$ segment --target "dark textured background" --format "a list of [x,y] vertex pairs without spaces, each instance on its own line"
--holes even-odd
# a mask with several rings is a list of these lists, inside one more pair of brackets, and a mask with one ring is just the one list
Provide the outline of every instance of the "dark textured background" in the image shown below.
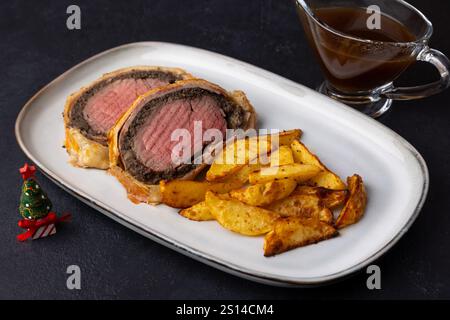
[[[316,289],[283,289],[257,284],[231,276],[190,259],[138,235],[77,200],[40,175],[38,179],[53,201],[57,211],[68,210],[74,214],[73,222],[60,228],[56,237],[20,244],[16,240],[21,179],[16,170],[27,160],[16,143],[13,130],[16,116],[23,105],[35,92],[69,68],[99,52],[129,42],[155,40],[186,44],[218,52],[256,65],[311,87],[320,84],[321,74],[305,42],[292,2],[287,0],[264,0],[242,1],[235,0],[123,1],[23,1],[0,1],[0,105],[1,109],[0,126],[1,181],[0,186],[1,219],[0,228],[0,298],[66,298],[70,299],[85,298],[249,298],[253,299],[312,298],[450,298],[450,203],[448,194],[450,185],[450,108],[449,104],[450,92],[420,101],[399,103],[380,121],[407,139],[422,153],[430,168],[431,182],[429,197],[419,217],[411,229],[393,249],[377,262],[382,270],[382,291],[366,290],[366,273],[360,273],[340,283]],[[435,28],[432,45],[450,55],[449,26],[450,1],[411,0],[433,21]],[[66,30],[66,7],[74,2],[82,8],[82,31]],[[66,267],[77,263],[82,269],[82,291],[66,290]],[[436,76],[430,67],[417,67],[410,71],[408,80],[427,81]]]

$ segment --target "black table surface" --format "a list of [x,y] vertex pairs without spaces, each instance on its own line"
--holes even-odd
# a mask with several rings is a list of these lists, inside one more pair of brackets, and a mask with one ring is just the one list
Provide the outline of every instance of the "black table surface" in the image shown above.
[[[380,121],[401,135],[414,145],[427,161],[431,180],[429,195],[421,214],[406,235],[385,255],[375,263],[381,267],[382,290],[369,291],[366,286],[367,273],[362,272],[338,283],[319,288],[299,289],[278,288],[255,283],[235,277],[193,260],[145,238],[110,219],[76,199],[41,175],[37,178],[53,201],[56,211],[70,211],[73,215],[73,222],[60,227],[56,236],[32,242],[18,243],[15,236],[21,231],[17,226],[21,178],[17,170],[27,160],[14,139],[14,125],[18,112],[33,94],[64,71],[95,54],[116,46],[137,41],[167,41],[211,50],[248,62],[310,87],[316,87],[323,78],[307,45],[292,2],[288,0],[214,0],[80,1],[33,1],[0,1],[0,80],[1,132],[0,141],[1,169],[0,198],[2,217],[0,228],[0,298],[73,299],[88,298],[101,299],[132,298],[179,299],[301,299],[324,298],[397,299],[419,298],[430,299],[450,298],[450,182],[450,91],[424,100],[398,103]],[[413,4],[422,10],[434,24],[436,29],[430,45],[450,55],[449,24],[450,1],[413,0]],[[409,71],[405,81],[409,83],[424,82],[438,77],[433,68],[419,65]],[[70,31],[66,28],[67,6],[78,3],[82,12],[82,30]],[[66,268],[70,265],[80,265],[82,290],[67,290],[66,285]]]

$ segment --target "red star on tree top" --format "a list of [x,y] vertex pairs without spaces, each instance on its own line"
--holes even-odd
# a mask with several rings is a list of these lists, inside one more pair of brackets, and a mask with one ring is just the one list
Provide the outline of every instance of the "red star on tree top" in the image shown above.
[[36,171],[36,170],[35,166],[29,166],[28,163],[24,163],[26,164],[19,170],[22,176],[23,180],[27,180],[28,178],[33,177]]

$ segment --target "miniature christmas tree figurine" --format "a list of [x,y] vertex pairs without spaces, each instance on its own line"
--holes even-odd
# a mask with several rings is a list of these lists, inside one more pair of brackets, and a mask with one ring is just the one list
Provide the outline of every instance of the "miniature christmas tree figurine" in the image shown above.
[[52,203],[48,198],[46,194],[41,188],[39,184],[35,181],[34,176],[35,169],[34,166],[29,167],[27,163],[20,171],[24,178],[24,182],[22,188],[22,193],[20,199],[19,211],[24,219],[37,219],[45,217],[50,211],[52,207]]
[[20,170],[23,180],[22,192],[20,198],[19,211],[24,220],[19,221],[19,227],[29,230],[18,236],[18,241],[24,241],[29,238],[36,239],[45,237],[56,233],[55,223],[63,221],[71,217],[68,214],[60,218],[57,217],[55,213],[51,212],[52,204],[47,196],[35,179],[34,175],[36,171],[35,167],[25,164]]

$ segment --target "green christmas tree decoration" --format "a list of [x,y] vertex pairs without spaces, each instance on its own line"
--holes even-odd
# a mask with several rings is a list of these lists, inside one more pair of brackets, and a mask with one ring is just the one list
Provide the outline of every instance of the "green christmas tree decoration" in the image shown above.
[[22,187],[21,197],[20,198],[19,211],[23,218],[28,219],[39,219],[45,217],[50,211],[52,207],[52,203],[48,198],[46,194],[41,188],[34,178],[34,174],[36,170],[34,166],[30,166],[26,163],[25,166],[20,169],[20,172],[24,181]]
[[32,178],[29,178],[23,182],[22,191],[20,199],[19,211],[23,218],[28,219],[39,219],[45,217],[50,211],[52,207],[52,203],[51,202],[44,191],[40,187],[38,183]]

